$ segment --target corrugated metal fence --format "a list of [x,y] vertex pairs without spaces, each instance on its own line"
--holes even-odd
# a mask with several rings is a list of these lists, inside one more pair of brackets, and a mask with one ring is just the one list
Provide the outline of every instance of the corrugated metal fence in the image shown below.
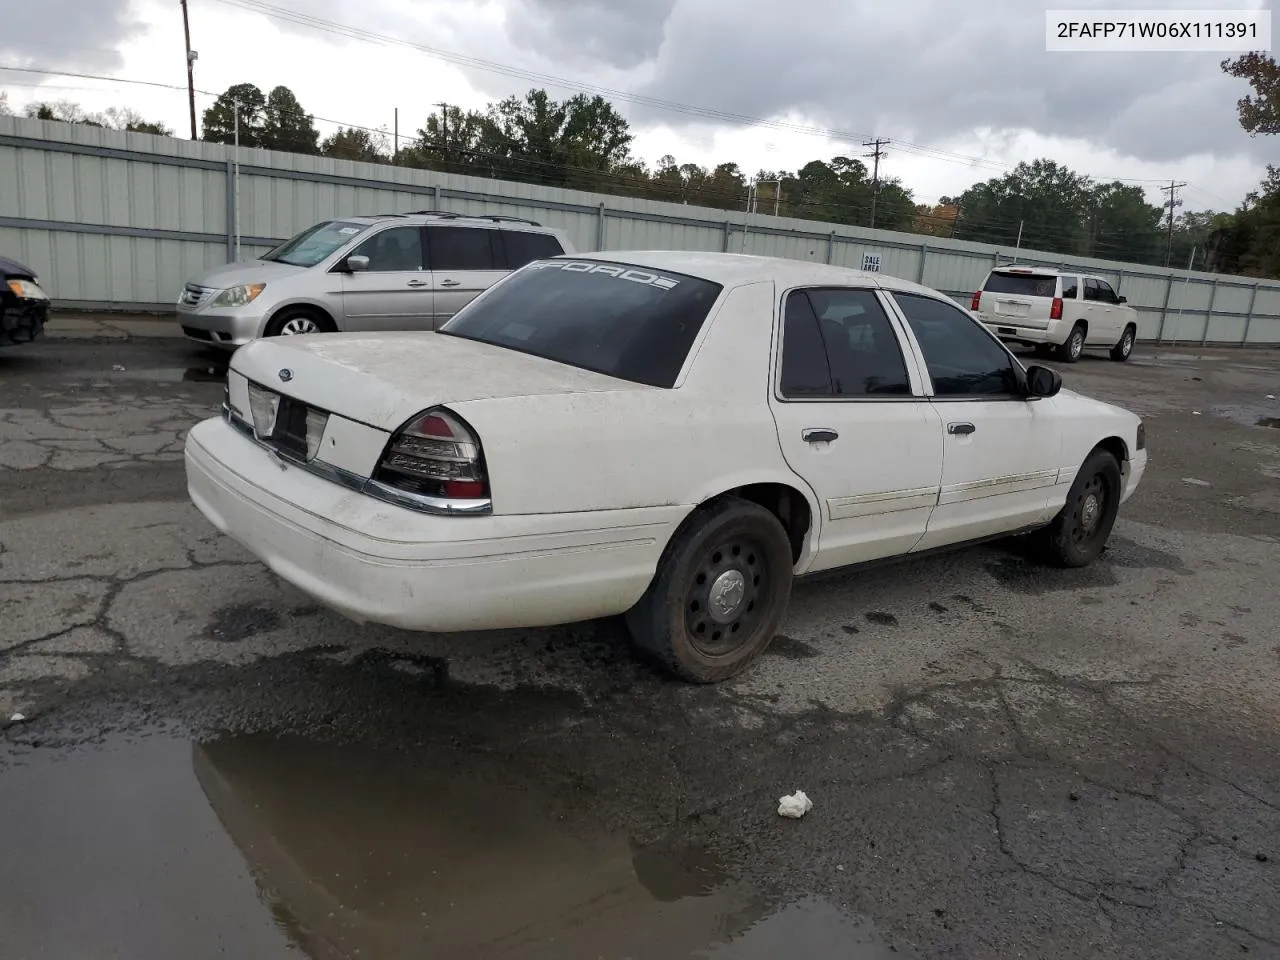
[[[993,265],[1012,262],[1014,251],[996,246],[756,214],[741,213],[400,168],[241,148],[238,168],[232,147],[24,118],[0,117],[0,255],[10,255],[36,268],[61,306],[89,309],[169,310],[187,277],[236,258],[237,235],[242,259],[252,257],[323,218],[426,208],[524,217],[564,228],[580,250],[676,249],[732,251],[819,261],[860,268],[868,266],[942,290],[965,304]],[[1203,344],[1280,344],[1280,283],[1022,251],[1017,262],[1077,267],[1106,277],[1140,313],[1140,339]]]

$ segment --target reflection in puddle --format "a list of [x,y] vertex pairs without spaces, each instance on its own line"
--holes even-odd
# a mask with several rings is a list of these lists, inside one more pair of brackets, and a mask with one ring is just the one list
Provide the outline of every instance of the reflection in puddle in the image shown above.
[[0,878],[0,921],[32,955],[70,956],[118,949],[119,956],[196,956],[177,943],[217,943],[226,955],[269,958],[305,954],[315,960],[480,957],[760,960],[781,956],[837,956],[863,960],[909,956],[886,946],[868,926],[818,897],[779,902],[735,880],[732,869],[701,848],[674,839],[646,845],[611,833],[592,815],[600,800],[565,783],[552,784],[488,753],[427,746],[389,753],[287,737],[231,736],[193,746],[164,736],[82,750],[56,761],[47,749],[28,753],[23,764],[6,768],[0,800],[0,847],[13,848],[27,875]]
[[1266,418],[1259,419],[1256,423],[1257,426],[1280,428],[1280,418],[1274,417]]
[[113,370],[113,375],[120,378],[163,382],[223,382],[228,374],[226,365],[209,364],[184,368],[126,368]]

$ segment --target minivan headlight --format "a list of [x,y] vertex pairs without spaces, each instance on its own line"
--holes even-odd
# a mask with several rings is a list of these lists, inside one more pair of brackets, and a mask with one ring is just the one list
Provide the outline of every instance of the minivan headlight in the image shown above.
[[265,289],[266,283],[256,283],[227,288],[220,292],[212,302],[212,306],[219,307],[241,307],[251,302]]

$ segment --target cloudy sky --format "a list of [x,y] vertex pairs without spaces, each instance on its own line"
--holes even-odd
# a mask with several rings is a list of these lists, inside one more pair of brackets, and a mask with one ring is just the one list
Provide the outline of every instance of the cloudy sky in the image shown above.
[[[1237,125],[1234,104],[1249,88],[1218,69],[1224,53],[1046,53],[1043,4],[1019,0],[899,0],[890,3],[835,0],[481,0],[189,0],[197,89],[217,92],[236,82],[290,86],[325,134],[338,122],[390,129],[398,106],[402,133],[415,131],[435,102],[470,108],[541,85],[559,99],[577,90],[609,91],[637,134],[635,153],[650,163],[668,152],[684,163],[738,162],[745,170],[797,168],[810,159],[865,153],[864,138],[891,139],[882,167],[929,204],[1032,158],[1048,156],[1095,177],[1141,183],[1158,204],[1160,182],[1187,181],[1186,209],[1231,209],[1260,180],[1267,161],[1280,162],[1278,143],[1249,138]],[[0,64],[181,85],[186,84],[179,0],[39,0],[6,19],[0,38]],[[0,71],[0,85],[16,108],[33,99],[71,99],[94,111],[125,104],[186,134],[189,128],[184,91]],[[1166,0],[1158,6],[1200,9],[1270,8],[1272,0]],[[1111,9],[1158,5],[1064,0],[1054,7]],[[214,98],[198,94],[198,114]],[[763,118],[753,126],[734,118]]]

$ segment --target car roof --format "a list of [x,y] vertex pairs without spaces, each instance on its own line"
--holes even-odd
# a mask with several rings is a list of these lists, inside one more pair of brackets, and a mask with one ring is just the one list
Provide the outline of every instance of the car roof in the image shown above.
[[792,259],[745,254],[689,251],[633,251],[627,250],[564,255],[555,259],[567,259],[621,263],[654,270],[667,270],[708,280],[730,287],[763,280],[771,280],[783,287],[819,284],[864,284],[885,289],[920,293],[936,297],[945,295],[923,285],[884,274],[845,267]]
[[1100,275],[1081,269],[1063,269],[1052,267],[1017,264],[1009,264],[992,268],[988,273],[1000,273],[1011,272],[1050,276],[1082,276],[1099,279],[1103,279]]

